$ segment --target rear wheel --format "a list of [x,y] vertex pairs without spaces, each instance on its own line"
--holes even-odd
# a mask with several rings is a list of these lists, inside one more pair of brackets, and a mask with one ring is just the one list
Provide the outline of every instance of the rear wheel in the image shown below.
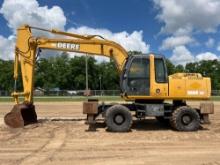
[[106,122],[107,128],[109,131],[116,132],[126,132],[130,130],[132,123],[132,116],[128,108],[124,106],[120,105],[114,105],[107,109],[106,116]]
[[183,106],[178,108],[173,112],[170,122],[171,126],[175,129],[179,131],[195,131],[199,129],[200,125],[200,119],[199,115],[197,111],[187,106]]

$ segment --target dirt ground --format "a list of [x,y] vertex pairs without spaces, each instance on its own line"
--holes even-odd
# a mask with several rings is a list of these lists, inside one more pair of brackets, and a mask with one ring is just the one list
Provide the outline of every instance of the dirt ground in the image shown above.
[[[159,164],[168,165],[172,164],[179,165],[220,165],[220,102],[215,102],[215,115],[210,116],[212,124],[203,126],[198,132],[181,132],[173,131],[169,126],[165,126],[152,119],[140,121],[134,121],[131,132],[125,133],[114,133],[106,132],[105,124],[100,119],[96,125],[97,127],[95,132],[88,132],[88,126],[84,124],[86,118],[82,113],[82,103],[70,102],[66,103],[36,103],[36,107],[39,120],[39,123],[27,126],[21,129],[10,129],[3,124],[3,117],[12,107],[12,103],[0,103],[0,164],[4,165],[9,164],[59,164],[126,164]],[[195,106],[199,103],[193,102],[192,104]]]

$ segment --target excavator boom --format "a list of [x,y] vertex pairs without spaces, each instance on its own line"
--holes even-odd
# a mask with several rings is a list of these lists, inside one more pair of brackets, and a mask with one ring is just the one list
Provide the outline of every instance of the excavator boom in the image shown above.
[[[112,41],[107,40],[102,37],[98,35],[87,35],[87,36],[65,32],[53,29],[51,30],[28,26],[29,25],[24,25],[17,29],[17,38],[15,50],[14,76],[15,84],[15,88],[12,94],[15,100],[16,104],[10,113],[5,116],[5,123],[12,127],[19,127],[27,123],[36,122],[36,115],[35,110],[33,104],[33,94],[34,76],[34,72],[36,56],[38,49],[49,49],[61,51],[77,52],[82,53],[87,53],[91,55],[105,56],[113,59],[119,72],[121,72],[128,56],[124,48],[118,44]],[[60,35],[56,38],[42,37],[37,37],[32,34],[32,29],[47,32],[51,34]],[[16,84],[18,77],[18,70],[19,66],[21,67],[23,90],[22,92],[17,92]],[[20,105],[19,100],[19,96],[24,96],[24,101]]]
[[[19,61],[21,68],[23,85],[24,91],[22,92],[16,92],[16,88],[15,90],[12,95],[13,95],[17,104],[19,103],[18,98],[19,95],[23,95],[25,99],[23,101],[31,103],[33,100],[33,81],[36,53],[38,49],[49,49],[61,51],[77,52],[82,53],[87,53],[91,55],[105,56],[114,59],[117,68],[120,73],[123,68],[125,62],[128,56],[124,48],[115,42],[103,39],[98,39],[96,35],[92,35],[86,36],[64,32],[56,30],[50,30],[33,27],[26,25],[21,27],[17,31],[17,38],[15,54],[14,79],[17,80],[18,76],[18,71]],[[50,33],[60,35],[65,37],[62,38],[58,37],[53,39],[45,37],[34,37],[32,34],[31,29],[34,29],[46,31]]]

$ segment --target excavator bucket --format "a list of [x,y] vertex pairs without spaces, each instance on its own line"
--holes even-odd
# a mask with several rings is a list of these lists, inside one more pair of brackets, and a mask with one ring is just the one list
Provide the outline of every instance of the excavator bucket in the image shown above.
[[37,115],[35,111],[35,106],[32,104],[28,104],[22,103],[24,104],[18,104],[14,105],[13,110],[12,108],[11,112],[7,113],[4,118],[5,124],[9,126],[10,127],[15,128],[24,127],[24,126],[29,124],[36,123],[37,121]]

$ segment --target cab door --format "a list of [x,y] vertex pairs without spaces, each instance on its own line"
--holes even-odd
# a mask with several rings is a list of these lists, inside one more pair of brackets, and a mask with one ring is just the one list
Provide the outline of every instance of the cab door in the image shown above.
[[130,58],[128,63],[127,64],[126,69],[124,73],[122,82],[123,86],[122,88],[127,95],[145,96],[149,96],[150,92],[150,64],[148,56],[133,56],[133,58]]

